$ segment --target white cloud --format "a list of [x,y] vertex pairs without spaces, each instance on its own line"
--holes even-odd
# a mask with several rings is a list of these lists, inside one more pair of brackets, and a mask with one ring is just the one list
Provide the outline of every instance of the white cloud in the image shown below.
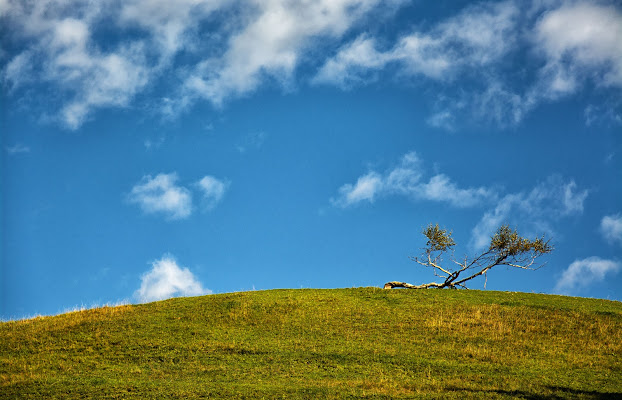
[[346,184],[339,188],[339,197],[330,200],[332,204],[342,207],[346,207],[363,201],[368,201],[373,203],[376,196],[382,190],[383,184],[383,178],[377,173],[371,172],[358,178],[356,184]]
[[455,118],[452,112],[448,110],[442,110],[430,116],[426,121],[427,124],[433,127],[438,128],[444,129],[448,131],[455,131]]
[[468,89],[462,89],[452,95],[447,95],[441,90],[435,106],[438,111],[431,115],[426,121],[431,126],[451,131],[456,129],[457,121],[472,120],[478,123],[486,123],[501,128],[505,128],[515,126],[521,122],[525,116],[529,112],[537,105],[538,99],[533,96],[528,96],[510,87],[498,76],[486,74],[486,69],[481,71],[481,76],[486,76],[486,80],[478,82],[477,76],[473,82],[475,86]]
[[283,0],[259,1],[251,1],[251,8],[258,12],[248,18],[249,22],[244,28],[229,39],[227,51],[220,57],[204,60],[185,81],[186,96],[197,96],[207,99],[217,106],[222,105],[228,98],[241,96],[253,91],[266,80],[275,81],[286,88],[291,85],[294,70],[298,65],[305,51],[320,38],[325,37],[333,39],[339,38],[359,19],[379,4],[390,5],[399,1],[383,2],[379,0],[324,0],[305,2],[294,2]]
[[212,209],[220,202],[229,186],[229,182],[221,181],[211,176],[205,176],[197,183],[197,187],[201,190],[202,194],[203,202],[205,209],[210,210]]
[[622,215],[620,214],[604,216],[601,221],[600,228],[601,233],[609,243],[616,243],[622,244]]
[[414,195],[423,199],[433,201],[442,201],[450,203],[453,207],[472,207],[484,203],[488,200],[494,198],[495,194],[493,190],[484,187],[463,189],[458,187],[450,178],[443,174],[439,174],[432,177],[428,183],[422,184],[414,191]]
[[118,107],[126,107],[134,95],[146,86],[150,78],[149,68],[146,64],[144,48],[139,42],[122,43],[104,52],[98,42],[93,41],[92,27],[98,20],[107,17],[102,8],[92,3],[87,7],[79,1],[62,2],[54,0],[31,3],[12,2],[7,13],[11,18],[10,22],[15,28],[15,35],[20,35],[30,43],[29,47],[11,59],[4,70],[4,77],[14,90],[24,84],[42,82],[53,84],[58,94],[64,96],[58,119],[70,129],[75,129],[82,125],[90,113],[97,108],[113,106]]
[[339,194],[337,198],[330,198],[332,205],[344,208],[365,201],[373,203],[378,196],[396,193],[406,195],[411,192],[420,179],[421,174],[419,170],[420,166],[420,161],[418,155],[414,152],[410,152],[403,156],[399,165],[384,174],[372,171],[358,178],[356,184],[345,184],[338,189]]
[[143,64],[142,56],[139,49],[125,48],[116,53],[103,55],[97,54],[76,54],[84,59],[78,61],[81,65],[72,65],[67,58],[57,60],[49,66],[54,69],[52,79],[68,80],[75,81],[72,86],[78,89],[74,98],[65,105],[61,111],[64,123],[71,129],[76,129],[82,125],[90,113],[96,108],[113,106],[120,107],[127,106],[134,95],[148,83],[149,77],[149,72]]
[[[141,181],[133,187],[128,197],[128,201],[139,205],[146,214],[161,214],[172,220],[188,218],[193,210],[192,192],[185,187],[177,185],[178,177],[176,173],[160,174],[154,177],[150,175],[143,177]],[[220,180],[208,174],[191,186],[200,192],[202,200],[202,207],[208,211],[212,209],[221,201],[231,182]]]
[[24,52],[12,58],[10,62],[6,66],[3,71],[3,79],[9,84],[11,89],[17,88],[33,80],[33,75],[31,58],[33,57],[32,52],[28,51],[24,51]]
[[376,48],[375,40],[365,35],[361,35],[351,43],[343,47],[335,57],[327,61],[312,80],[315,83],[324,83],[336,85],[344,89],[351,87],[354,84],[363,84],[369,80],[368,75],[368,71],[382,68],[393,59],[389,54],[378,52]]
[[204,289],[202,285],[196,278],[189,269],[178,265],[174,257],[170,255],[165,255],[159,260],[152,262],[152,269],[142,275],[140,288],[135,292],[134,296],[141,302],[150,302],[174,297],[185,296],[198,296],[213,293],[208,289]]
[[[515,54],[523,49],[536,60],[531,65],[542,65],[532,70],[536,79],[525,82],[527,88],[519,90],[512,87],[513,76],[503,72],[499,67],[503,62],[493,63],[482,70],[480,82],[484,89],[466,90],[462,92],[458,102],[449,102],[446,108],[451,112],[466,111],[474,114],[478,119],[491,122],[501,127],[516,125],[521,122],[525,115],[543,102],[556,100],[574,94],[591,81],[598,88],[609,87],[622,88],[622,42],[618,39],[622,34],[622,14],[618,8],[590,2],[574,1],[570,2],[533,2],[532,6],[540,11],[541,17],[534,21],[529,11],[521,15],[522,22],[510,28],[506,37],[514,39],[505,54]],[[609,106],[592,106],[586,112],[586,124],[590,125],[598,118],[619,123],[619,115]],[[464,104],[471,105],[465,109]],[[598,108],[601,112],[595,113]]]
[[459,87],[466,81],[465,77],[474,78],[476,85],[459,91],[459,94],[445,95],[442,89],[437,91],[443,107],[426,120],[429,125],[451,131],[455,129],[456,119],[466,114],[473,118],[490,122],[502,126],[513,125],[521,121],[523,117],[534,105],[534,100],[515,92],[504,82],[498,69],[508,55],[520,46],[522,34],[519,22],[522,18],[520,8],[514,1],[496,3],[488,2],[468,7],[455,16],[437,24],[426,31],[414,31],[399,38],[392,47],[384,50],[378,48],[376,39],[367,35],[360,36],[352,42],[343,46],[338,53],[321,67],[313,82],[335,85],[342,88],[350,88],[357,84],[364,84],[373,80],[375,75],[390,65],[396,66],[399,79],[425,79],[442,84],[442,88]]
[[[495,124],[502,127],[516,125],[522,120],[524,116],[534,105],[533,101],[527,100],[523,96],[512,91],[501,82],[497,80],[492,80],[486,83],[486,89],[481,92],[472,93],[469,103],[472,103],[472,110],[479,119]],[[463,102],[468,102],[464,99]]]
[[415,199],[433,201],[446,202],[455,207],[473,207],[495,198],[496,194],[493,190],[484,187],[463,189],[459,187],[444,174],[433,175],[428,182],[421,182],[422,172],[421,161],[415,152],[410,152],[403,156],[399,165],[383,174],[372,171],[358,178],[356,184],[346,184],[339,188],[339,196],[330,200],[333,205],[344,208],[365,201],[373,203],[377,197],[392,195],[404,195]]
[[[458,14],[439,23],[427,30],[416,30],[401,36],[390,46],[380,46],[378,38],[365,34],[342,46],[335,56],[327,60],[319,70],[313,82],[333,85],[346,89],[374,81],[379,72],[393,65],[399,79],[425,78],[441,84],[439,98],[445,98],[446,104],[428,119],[428,124],[450,130],[454,127],[453,121],[457,116],[475,118],[493,123],[502,127],[519,123],[525,115],[543,101],[550,101],[576,92],[590,80],[598,87],[622,87],[622,14],[618,7],[582,1],[564,2],[534,2],[528,5],[514,0],[501,2],[488,2],[468,7]],[[514,86],[517,70],[507,71],[506,60],[522,51],[535,61],[527,68],[537,78],[525,81],[526,89],[517,90]],[[447,97],[443,92],[456,86],[462,90]],[[462,86],[468,81],[470,86]]]
[[352,42],[343,46],[337,54],[323,65],[314,79],[315,83],[328,83],[348,88],[353,83],[363,82],[370,70],[380,70],[390,63],[400,65],[402,74],[411,75],[420,75],[437,80],[452,80],[459,69],[465,68],[480,67],[496,61],[509,51],[515,39],[515,28],[518,8],[510,2],[485,3],[467,8],[456,16],[437,25],[427,32],[415,32],[402,36],[390,50],[377,50],[375,39],[366,35],[360,36]]
[[0,0],[0,17],[7,13],[9,10],[10,9],[9,0]]
[[[323,45],[323,39],[337,40],[371,11],[382,7],[381,14],[397,7],[403,0],[325,0],[306,2],[293,2],[289,0],[245,0],[223,1],[183,0],[172,2],[161,0],[142,0],[85,2],[81,0],[42,0],[34,2],[4,2],[0,3],[0,16],[11,37],[25,47],[11,56],[3,71],[3,79],[13,88],[28,84],[50,83],[61,98],[58,116],[68,128],[77,129],[95,110],[107,107],[125,108],[156,79],[166,77],[171,93],[163,96],[162,113],[172,117],[201,97],[220,107],[228,99],[246,95],[267,81],[276,82],[286,89],[293,85],[295,68],[302,62],[309,61],[306,52],[314,46]],[[106,41],[101,40],[102,31],[106,31]],[[184,51],[184,58],[174,57]],[[110,35],[108,30],[119,34]]]
[[406,195],[416,190],[416,188],[422,176],[423,167],[422,162],[416,152],[412,151],[403,156],[399,165],[386,173],[384,178],[388,191],[404,195]]
[[[622,13],[616,5],[583,1],[561,2],[555,1],[523,3],[516,0],[477,3],[425,29],[419,28],[399,34],[392,43],[362,23],[391,15],[405,0],[325,0],[298,2],[287,0],[181,0],[173,2],[162,0],[139,0],[86,2],[82,0],[44,0],[29,2],[0,0],[0,24],[17,50],[3,51],[2,78],[11,95],[19,96],[19,90],[44,83],[55,96],[47,101],[54,105],[49,113],[71,129],[77,129],[98,110],[106,108],[129,108],[156,84],[164,93],[157,102],[163,115],[173,117],[202,98],[218,108],[231,99],[246,96],[267,83],[276,84],[286,91],[297,87],[296,71],[300,66],[319,67],[313,81],[348,88],[374,81],[384,72],[400,80],[424,80],[433,83],[439,96],[449,99],[427,122],[433,126],[452,129],[459,118],[472,115],[501,125],[516,124],[539,103],[575,93],[590,81],[598,87],[622,88]],[[328,60],[324,53],[350,34],[355,39],[342,45]],[[514,57],[529,58],[520,71],[507,65]],[[527,90],[515,88],[516,80],[522,80]],[[593,120],[594,113],[589,111],[588,122]]]
[[551,223],[563,217],[582,214],[585,200],[590,192],[586,190],[579,190],[576,183],[572,180],[565,182],[558,175],[553,175],[528,192],[521,192],[506,195],[500,199],[494,209],[487,211],[472,231],[471,247],[479,250],[485,248],[490,242],[490,238],[496,229],[502,224],[518,220],[526,229],[535,230],[534,234],[552,233]]
[[568,294],[573,293],[580,289],[603,281],[606,275],[616,274],[621,268],[621,264],[617,261],[602,259],[598,257],[591,257],[581,260],[575,260],[562,274],[555,287],[556,292]]
[[234,5],[235,1],[212,0],[208,1],[196,0],[177,0],[173,2],[165,0],[127,0],[122,3],[119,18],[121,26],[130,27],[136,24],[148,32],[155,44],[163,61],[167,61],[180,50],[192,48],[199,39],[193,33],[201,21],[209,18],[212,13],[218,10]]
[[[4,11],[8,18],[1,22],[12,27],[12,37],[23,40],[26,46],[22,52],[13,56],[4,70],[4,78],[14,89],[24,84],[44,82],[51,84],[62,98],[58,112],[60,122],[71,129],[78,129],[94,110],[106,107],[128,107],[137,94],[144,90],[171,65],[171,59],[178,51],[190,49],[199,41],[195,31],[198,25],[218,9],[236,2],[185,0],[170,2],[159,0],[128,0],[120,4],[115,0],[103,0],[96,2],[85,2],[81,0],[41,0],[36,2],[8,2]],[[118,32],[121,36],[107,35],[106,42],[100,41],[98,34],[102,27]],[[123,35],[128,30],[132,30],[132,35]]]
[[536,48],[545,55],[546,64],[541,71],[543,95],[552,98],[575,92],[587,78],[593,78],[598,85],[622,87],[622,19],[622,13],[613,6],[599,5],[592,2],[568,2],[556,9],[545,13],[534,29],[534,40]]
[[490,243],[491,236],[499,226],[508,222],[508,220],[510,213],[516,204],[521,204],[523,194],[514,195],[510,194],[503,197],[497,204],[493,210],[486,212],[476,226],[473,228],[470,246],[473,248],[478,250],[486,248]]
[[394,50],[394,55],[404,63],[407,72],[424,75],[436,79],[453,79],[458,69],[471,68],[479,68],[497,61],[510,50],[515,41],[518,8],[511,2],[501,2],[499,3],[482,3],[465,9],[457,15],[440,23],[427,33],[415,32],[402,38]]
[[160,174],[152,178],[150,175],[146,176],[136,185],[132,189],[129,195],[128,200],[139,205],[145,213],[154,214],[163,214],[171,219],[181,219],[186,218],[192,213],[192,196],[188,189],[175,185],[178,178],[176,173],[169,174]]
[[584,202],[590,192],[587,190],[579,190],[577,184],[572,180],[565,182],[559,175],[552,175],[529,192],[529,194],[521,201],[520,206],[525,212],[535,216],[547,215],[555,217],[570,215],[578,215],[582,213],[584,208]]
[[584,202],[588,195],[588,190],[577,191],[577,185],[573,180],[567,184],[563,186],[563,205],[562,212],[564,215],[575,214],[579,214],[583,212],[584,206]]

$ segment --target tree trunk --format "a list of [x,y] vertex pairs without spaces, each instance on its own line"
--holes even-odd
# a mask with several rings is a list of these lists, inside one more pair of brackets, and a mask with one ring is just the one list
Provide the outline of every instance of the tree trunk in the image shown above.
[[423,289],[436,288],[441,289],[447,287],[454,289],[456,289],[455,285],[451,283],[443,283],[441,284],[433,282],[431,283],[419,285],[414,285],[404,282],[394,281],[385,283],[383,289],[401,288],[414,289]]
[[408,283],[395,281],[385,283],[383,289],[390,289],[398,287],[411,289],[416,288],[416,286]]

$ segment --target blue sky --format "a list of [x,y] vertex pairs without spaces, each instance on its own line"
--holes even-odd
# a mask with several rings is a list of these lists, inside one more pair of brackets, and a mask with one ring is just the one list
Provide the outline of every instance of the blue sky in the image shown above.
[[[506,223],[528,236],[547,234],[556,250],[544,259],[546,266],[534,272],[499,268],[488,274],[486,289],[551,293],[622,300],[622,40],[622,7],[615,1],[508,1],[498,2],[374,0],[265,1],[45,0],[35,2],[0,0],[1,132],[2,179],[0,319],[52,314],[76,307],[126,302],[137,303],[178,296],[278,288],[378,286],[395,279],[421,285],[436,277],[410,260],[426,245],[420,230],[432,222],[454,231],[457,258],[483,250],[497,226]],[[484,279],[470,286],[484,288]]]

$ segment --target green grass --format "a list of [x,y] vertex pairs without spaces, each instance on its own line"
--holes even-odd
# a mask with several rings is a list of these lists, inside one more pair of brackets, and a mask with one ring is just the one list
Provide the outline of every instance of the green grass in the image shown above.
[[319,290],[272,290],[174,299],[150,304],[102,308],[0,324],[0,399],[103,398],[370,398],[431,398],[622,399],[622,302],[532,294],[470,291],[359,289]]

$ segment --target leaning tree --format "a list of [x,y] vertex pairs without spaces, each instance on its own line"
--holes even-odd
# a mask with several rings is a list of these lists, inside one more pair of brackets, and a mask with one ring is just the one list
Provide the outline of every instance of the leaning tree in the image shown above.
[[[444,279],[439,283],[435,282],[419,285],[396,281],[389,282],[384,285],[384,289],[399,288],[419,289],[434,288],[466,288],[466,282],[483,275],[487,277],[486,273],[493,268],[502,265],[519,269],[534,270],[543,265],[534,266],[538,257],[551,252],[553,248],[549,240],[545,240],[544,236],[532,240],[521,236],[507,225],[501,226],[492,237],[488,249],[479,255],[473,258],[464,257],[460,262],[453,257],[453,248],[455,244],[450,232],[431,224],[421,232],[428,238],[424,254],[420,257],[410,257],[413,261],[425,267],[433,269],[434,275]],[[442,257],[450,251],[451,262],[455,267],[442,266]]]

